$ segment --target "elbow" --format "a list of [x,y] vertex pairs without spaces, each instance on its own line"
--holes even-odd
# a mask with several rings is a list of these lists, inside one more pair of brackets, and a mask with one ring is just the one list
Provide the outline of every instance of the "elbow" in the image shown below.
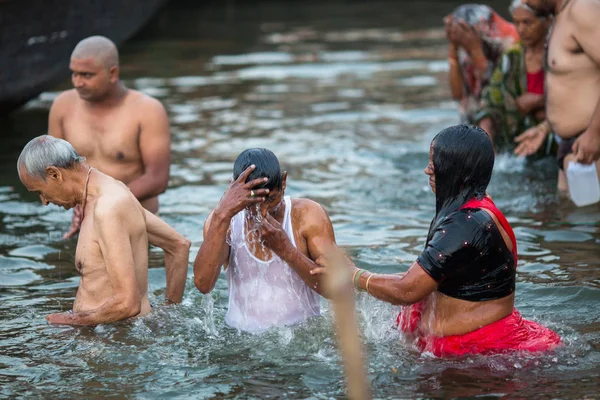
[[186,258],[189,258],[189,255],[192,243],[190,240],[182,236],[180,236],[177,240],[175,244],[175,246],[178,252],[185,255]]
[[120,302],[117,308],[118,320],[122,320],[127,319],[133,317],[137,315],[141,312],[141,301],[133,299],[128,299]]
[[212,285],[204,279],[200,277],[194,277],[194,284],[199,291],[204,295],[205,295],[211,292],[214,286],[215,285]]

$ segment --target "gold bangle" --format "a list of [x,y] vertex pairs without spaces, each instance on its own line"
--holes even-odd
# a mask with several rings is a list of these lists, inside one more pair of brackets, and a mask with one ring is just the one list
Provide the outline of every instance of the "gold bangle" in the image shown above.
[[355,278],[358,271],[360,271],[360,269],[356,269],[353,274],[352,277],[352,282],[354,283]]
[[368,290],[369,284],[369,282],[372,277],[376,275],[377,274],[372,273],[367,279],[365,287],[367,293],[369,293],[369,288]]
[[361,275],[367,271],[363,269],[360,269],[356,271],[355,272],[353,280],[354,287],[358,290],[360,290],[358,283],[359,280]]

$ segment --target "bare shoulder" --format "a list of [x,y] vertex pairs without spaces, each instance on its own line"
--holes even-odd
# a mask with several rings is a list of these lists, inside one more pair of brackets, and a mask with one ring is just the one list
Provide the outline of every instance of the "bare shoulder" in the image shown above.
[[304,198],[296,198],[292,200],[292,217],[295,222],[300,222],[303,226],[320,225],[324,223],[331,223],[326,211],[322,205],[312,200]]
[[67,109],[77,102],[79,99],[78,95],[75,89],[70,89],[72,90],[67,90],[60,93],[53,101],[51,108],[51,112],[61,112]]
[[139,113],[139,115],[148,116],[148,113],[153,113],[149,115],[156,115],[156,113],[166,116],[166,111],[164,106],[160,101],[153,97],[136,90],[129,89],[129,97],[128,104],[136,109]]
[[138,211],[141,206],[131,194],[128,188],[120,182],[115,180],[115,182],[105,186],[103,193],[96,201],[94,208],[94,220],[100,223],[104,223],[112,221],[119,221],[130,220],[138,215],[145,220],[144,213]]
[[576,27],[586,29],[597,27],[598,18],[600,17],[600,0],[574,0],[574,3],[569,11],[569,16]]

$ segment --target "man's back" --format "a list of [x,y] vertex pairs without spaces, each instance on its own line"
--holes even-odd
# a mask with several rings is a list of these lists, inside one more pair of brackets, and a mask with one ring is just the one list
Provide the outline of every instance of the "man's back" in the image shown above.
[[[160,158],[160,163],[165,164],[162,160],[166,157],[168,163],[160,168],[169,170],[170,137],[164,109],[158,101],[137,91],[127,90],[126,94],[112,104],[96,106],[80,98],[76,90],[70,90],[62,93],[53,103],[49,119],[49,135],[68,140],[78,153],[86,158],[90,165],[120,181],[128,185],[145,173],[148,164],[157,162],[156,158]],[[140,200],[143,206],[151,212],[158,211],[158,197],[154,195]]]
[[90,194],[79,237],[76,253],[76,268],[81,276],[80,285],[73,308],[74,312],[81,312],[98,308],[117,295],[127,286],[136,286],[138,298],[134,300],[140,304],[140,316],[151,311],[147,292],[148,280],[148,243],[144,210],[124,184],[108,176],[92,170],[90,177]]

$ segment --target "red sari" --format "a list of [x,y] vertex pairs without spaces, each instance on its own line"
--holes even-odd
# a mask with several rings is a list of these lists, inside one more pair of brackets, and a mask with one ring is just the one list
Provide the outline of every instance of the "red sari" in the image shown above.
[[[467,354],[489,354],[516,351],[541,352],[551,350],[561,344],[560,336],[551,330],[535,322],[523,319],[520,313],[515,308],[509,316],[466,334],[440,337],[434,336],[425,336],[420,333],[418,327],[421,317],[423,301],[404,307],[397,318],[397,328],[403,332],[413,334],[417,336],[416,344],[421,352],[430,352],[439,357],[446,357],[459,356]],[[517,248],[515,235],[504,215],[499,211],[491,199],[487,198],[480,200],[472,199],[460,208],[475,208],[488,210],[494,215],[511,240],[516,269],[517,261]]]

